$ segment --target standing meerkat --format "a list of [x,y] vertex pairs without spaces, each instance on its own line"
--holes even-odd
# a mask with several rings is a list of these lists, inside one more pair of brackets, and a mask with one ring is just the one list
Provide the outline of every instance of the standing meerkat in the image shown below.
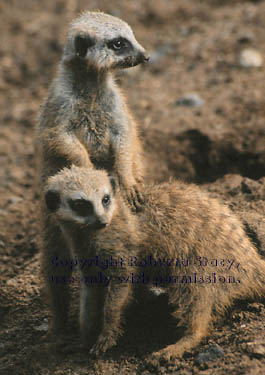
[[130,203],[137,205],[141,201],[138,186],[143,177],[143,166],[141,156],[141,148],[138,137],[136,125],[132,119],[120,90],[115,83],[112,73],[118,69],[132,67],[149,60],[143,47],[137,42],[131,29],[127,23],[115,17],[99,12],[85,12],[71,24],[57,76],[51,86],[38,123],[36,135],[36,150],[39,157],[39,170],[41,183],[45,182],[48,177],[55,174],[62,168],[73,164],[78,166],[105,169],[116,175],[121,186]]
[[[154,354],[168,357],[179,356],[199,343],[207,334],[212,321],[232,304],[233,300],[239,298],[265,296],[265,261],[261,258],[245,233],[242,225],[229,208],[207,194],[194,185],[189,185],[179,181],[152,186],[144,186],[142,192],[144,201],[143,210],[136,215],[128,209],[112,178],[108,177],[105,171],[99,171],[73,167],[64,170],[49,179],[46,187],[45,200],[52,220],[60,225],[70,246],[72,255],[77,263],[85,259],[99,257],[99,263],[93,262],[94,266],[80,268],[82,280],[94,280],[94,282],[82,283],[80,317],[81,334],[93,343],[91,352],[97,354],[104,352],[114,344],[121,333],[120,323],[123,310],[129,303],[133,285],[156,286],[164,288],[169,298],[169,303],[175,306],[173,314],[178,320],[178,325],[186,327],[186,334],[175,344],[169,346]],[[92,278],[98,273],[100,264],[106,264],[101,278]],[[58,275],[58,270],[65,267],[56,267],[51,259],[51,273]],[[109,259],[119,259],[119,265],[110,266]],[[60,281],[60,272],[56,280]]]
[[[63,168],[73,165],[85,167],[93,167],[107,170],[118,179],[122,192],[131,205],[138,207],[141,203],[141,194],[139,190],[139,185],[142,181],[144,170],[141,157],[141,148],[138,137],[137,128],[129,112],[120,90],[115,83],[112,73],[119,69],[132,67],[148,60],[145,50],[136,40],[132,31],[128,24],[117,18],[100,12],[85,12],[71,24],[57,76],[51,86],[38,123],[36,133],[36,152],[38,163],[37,168],[39,176],[40,188],[42,192],[47,179]],[[49,281],[49,268],[48,264],[51,254],[64,255],[70,251],[58,226],[51,224],[49,216],[44,213],[43,234],[43,249],[42,266],[45,279]],[[67,297],[67,290],[61,287],[59,295],[56,288],[51,283],[48,289],[55,313],[52,325],[55,331],[60,331],[63,321],[64,312],[62,308],[63,302]]]

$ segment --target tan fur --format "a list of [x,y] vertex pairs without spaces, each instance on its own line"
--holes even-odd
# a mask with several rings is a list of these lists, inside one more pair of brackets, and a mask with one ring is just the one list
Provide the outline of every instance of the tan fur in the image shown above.
[[[128,68],[148,60],[145,51],[137,42],[130,27],[122,20],[100,12],[85,12],[71,24],[68,34],[57,76],[51,86],[40,116],[36,131],[36,148],[37,170],[41,194],[48,178],[64,168],[73,165],[84,167],[93,167],[106,170],[118,179],[122,192],[133,208],[138,208],[141,204],[140,184],[143,178],[144,170],[141,156],[142,152],[136,125],[129,112],[124,98],[113,77],[113,72],[120,68]],[[48,286],[48,290],[55,314],[52,326],[56,330],[60,329],[64,324],[67,309],[63,301],[68,300],[67,288],[61,287],[59,295],[56,286],[49,283],[50,275],[49,258],[54,255],[70,255],[70,250],[62,235],[60,228],[52,223],[44,205],[42,208],[43,256],[42,262],[44,277]],[[114,49],[113,42],[115,38],[127,40],[130,48],[125,48],[123,53]]]
[[[94,343],[91,352],[97,354],[105,351],[117,342],[117,338],[121,333],[120,322],[123,309],[130,301],[132,283],[124,283],[118,278],[128,276],[132,273],[149,278],[149,286],[156,285],[165,289],[169,297],[169,303],[176,307],[173,313],[179,326],[186,326],[186,334],[180,341],[160,351],[154,355],[179,356],[200,342],[207,334],[212,321],[226,310],[236,298],[264,296],[265,288],[265,264],[246,235],[240,222],[229,208],[214,199],[194,185],[188,185],[180,181],[144,187],[143,192],[144,203],[143,211],[136,215],[128,210],[119,192],[111,192],[112,199],[107,216],[108,226],[101,230],[91,230],[90,225],[81,225],[80,220],[72,211],[70,215],[66,201],[76,193],[82,191],[85,197],[95,203],[95,207],[100,206],[103,188],[110,189],[110,182],[105,172],[74,167],[70,170],[66,169],[49,179],[46,191],[55,191],[60,194],[61,204],[50,214],[51,220],[61,226],[71,247],[73,255],[79,257],[90,257],[96,253],[103,260],[111,256],[125,259],[124,267],[105,269],[104,274],[112,277],[109,287],[104,289],[97,286],[83,288],[80,319],[81,332]],[[167,266],[152,265],[144,268],[133,261],[150,257],[154,260],[176,259]],[[94,216],[103,215],[96,207]],[[169,277],[177,282],[170,283],[164,277]],[[202,265],[201,261],[205,261],[205,256],[208,260],[207,265]],[[97,333],[91,327],[97,327]]]
[[[109,178],[105,171],[98,171],[73,166],[70,170],[65,168],[55,176],[49,178],[45,191],[60,192],[60,206],[55,213],[51,212],[48,217],[52,226],[59,226],[63,239],[68,245],[71,253],[59,254],[50,252],[44,256],[47,275],[55,275],[59,278],[72,276],[68,267],[54,267],[52,260],[57,256],[62,259],[67,259],[74,257],[85,259],[97,256],[104,260],[112,256],[116,258],[123,257],[125,248],[132,255],[136,255],[136,245],[138,241],[138,233],[136,217],[119,197],[115,198]],[[82,337],[86,343],[93,344],[101,331],[104,333],[99,336],[102,347],[107,348],[115,344],[117,338],[122,332],[120,324],[121,312],[128,302],[131,295],[131,287],[115,283],[110,284],[110,295],[106,294],[106,288],[96,284],[92,286],[81,283],[80,316],[80,328]],[[68,199],[79,196],[93,201],[97,216],[110,225],[104,229],[98,230],[83,222],[83,218],[75,216],[68,208]],[[49,283],[48,287],[53,286],[53,295],[60,300],[60,309],[52,303],[53,314],[52,329],[58,332],[65,332],[67,325],[67,314],[69,299],[61,299],[62,295],[69,296],[69,285],[58,285]],[[101,206],[101,198],[108,191],[112,197],[112,202],[109,210],[103,210]],[[95,266],[80,270],[80,275],[84,278],[98,273],[100,269]],[[132,267],[127,267],[124,269],[118,268],[120,275],[125,275]],[[107,273],[108,277],[116,275],[117,270],[109,269]],[[106,316],[102,309],[104,303],[106,307]],[[107,330],[106,342],[104,335]],[[115,251],[112,250],[115,241]],[[108,323],[113,321],[113,327]],[[115,211],[115,220],[112,219]]]
[[[55,174],[62,168],[73,164],[77,166],[103,168],[117,176],[120,184],[130,204],[138,206],[141,201],[138,183],[142,182],[144,171],[141,155],[142,151],[138,136],[137,127],[126,105],[125,100],[113,78],[113,72],[120,68],[128,68],[148,60],[144,50],[136,40],[130,27],[123,21],[115,17],[99,12],[85,12],[70,25],[62,59],[57,76],[51,86],[38,123],[36,135],[36,153],[38,160],[38,171],[42,188],[48,177]],[[117,39],[127,40],[130,46],[122,53],[111,48],[108,44]],[[86,55],[82,56],[76,41],[79,37],[85,43],[93,43],[84,49]]]

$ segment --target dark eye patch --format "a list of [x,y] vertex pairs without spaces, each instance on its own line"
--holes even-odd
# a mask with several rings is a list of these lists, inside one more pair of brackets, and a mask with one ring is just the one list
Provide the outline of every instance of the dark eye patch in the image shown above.
[[61,200],[60,199],[60,195],[58,191],[52,190],[50,190],[46,192],[45,197],[45,202],[48,209],[53,212],[57,210],[59,208]]
[[132,50],[132,46],[131,44],[127,39],[120,37],[121,38],[117,38],[110,40],[107,44],[108,48],[111,49],[117,53],[115,54],[122,54],[129,51],[131,48]]
[[68,202],[71,209],[76,212],[79,216],[86,217],[93,214],[94,210],[93,205],[90,201],[83,199],[77,199],[73,200],[71,198]]
[[74,41],[75,49],[77,56],[81,57],[85,57],[87,53],[87,50],[94,45],[95,45],[95,41],[91,38],[88,36],[76,36]]

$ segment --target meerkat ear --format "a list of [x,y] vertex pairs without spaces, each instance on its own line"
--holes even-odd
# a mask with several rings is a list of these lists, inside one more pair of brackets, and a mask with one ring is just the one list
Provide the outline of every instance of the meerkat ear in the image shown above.
[[95,41],[91,38],[88,36],[82,36],[78,35],[80,36],[76,36],[74,42],[75,47],[76,55],[80,57],[85,57],[89,48],[93,46],[95,43]]
[[60,204],[61,201],[59,192],[54,190],[48,190],[45,194],[45,202],[48,209],[49,210],[53,212],[54,212],[59,208]]
[[117,181],[115,177],[111,176],[109,176],[109,178],[114,194],[116,193],[117,187]]

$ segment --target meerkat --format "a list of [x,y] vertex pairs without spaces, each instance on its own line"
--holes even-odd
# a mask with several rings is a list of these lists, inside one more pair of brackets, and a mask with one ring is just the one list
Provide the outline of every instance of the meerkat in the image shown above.
[[[141,195],[139,187],[144,175],[144,169],[141,155],[142,151],[135,122],[129,112],[124,98],[114,80],[113,73],[119,69],[128,68],[147,61],[148,57],[143,47],[137,42],[129,25],[118,18],[99,12],[85,12],[73,21],[68,32],[67,38],[57,76],[51,86],[40,116],[36,131],[36,151],[40,190],[42,194],[47,179],[63,168],[73,165],[106,169],[117,178],[123,192],[131,206],[135,209],[139,208],[141,204]],[[66,254],[69,250],[58,226],[51,224],[48,215],[43,215],[43,249],[42,266],[45,279],[49,280],[48,267],[47,263],[52,254]],[[60,330],[64,317],[61,300],[65,300],[67,296],[62,287],[58,296],[57,289],[51,284],[48,289],[48,293],[54,308],[57,312],[53,327],[55,331]],[[42,207],[43,213],[46,208]]]
[[58,73],[51,86],[38,123],[36,135],[36,150],[39,157],[39,170],[41,182],[45,182],[47,178],[66,166],[75,165],[85,167],[103,168],[116,175],[129,201],[137,205],[140,198],[137,184],[143,180],[143,165],[141,155],[141,148],[137,132],[137,127],[130,114],[121,91],[115,83],[113,74],[117,69],[129,68],[145,62],[149,59],[143,47],[137,42],[129,25],[118,18],[99,12],[85,12],[71,23]]
[[[56,175],[49,178],[45,191],[45,200],[51,222],[55,226],[59,225],[70,250],[71,256],[85,259],[98,256],[114,256],[113,247],[115,241],[115,258],[124,256],[124,246],[131,255],[136,254],[134,245],[138,242],[136,214],[129,215],[130,209],[126,204],[122,204],[117,212],[115,225],[111,220],[117,205],[119,204],[118,199],[113,200],[118,183],[113,177],[109,178],[104,170],[98,172],[93,169],[72,166],[71,169],[65,168]],[[108,336],[108,346],[110,342],[114,345],[119,334],[119,324],[120,314],[118,313],[126,303],[130,296],[130,288],[110,286],[112,290],[111,295],[116,296],[111,304],[105,289],[97,283],[91,286],[81,282],[80,312],[80,331],[84,341],[91,344],[95,341],[100,329],[100,324],[108,325],[107,319],[113,320],[115,327]],[[54,286],[54,292],[60,300],[61,324],[62,331],[66,331],[67,315],[69,298],[62,298],[62,289],[64,297],[69,294],[69,284],[59,281],[70,279],[72,270],[68,267],[56,267],[57,260],[69,258],[69,254],[59,255],[54,253],[50,255],[48,272]],[[96,274],[99,269],[96,265],[79,270],[83,279],[89,277],[89,273]],[[106,316],[102,316],[102,308],[105,302],[110,305]],[[121,267],[119,272],[125,276],[128,268]],[[90,188],[86,189],[84,182],[88,177]],[[53,321],[57,319],[58,309],[53,312]],[[105,236],[96,235],[108,228]]]
[[[174,306],[173,314],[180,326],[186,327],[185,335],[175,344],[167,347],[152,355],[170,357],[179,356],[199,343],[207,334],[212,322],[232,304],[233,300],[239,298],[264,296],[265,288],[265,261],[261,258],[245,233],[242,224],[227,206],[212,198],[197,186],[179,181],[150,186],[144,186],[142,191],[144,202],[143,209],[138,215],[129,210],[115,182],[103,171],[74,167],[65,169],[49,179],[45,192],[46,205],[54,222],[61,227],[71,249],[72,256],[81,259],[98,256],[103,261],[111,257],[122,260],[119,267],[109,267],[104,270],[104,277],[110,282],[104,289],[100,283],[90,284],[82,284],[80,319],[81,334],[92,343],[91,353],[98,354],[104,352],[116,343],[121,332],[121,319],[124,309],[130,302],[133,286],[146,286],[163,288],[168,295],[169,303]],[[81,270],[82,277],[96,273],[98,269],[96,265],[85,270]]]

